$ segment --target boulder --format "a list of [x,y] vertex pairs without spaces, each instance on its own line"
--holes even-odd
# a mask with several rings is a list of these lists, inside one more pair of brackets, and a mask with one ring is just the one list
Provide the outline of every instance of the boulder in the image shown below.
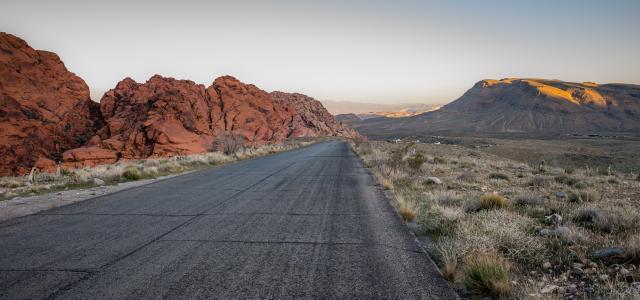
[[553,214],[545,217],[545,221],[549,224],[554,225],[560,225],[562,222],[562,216],[556,213]]
[[68,169],[87,167],[103,164],[108,164],[117,162],[119,158],[118,154],[114,151],[93,146],[94,147],[83,147],[69,150],[64,153],[62,167]]
[[56,162],[52,160],[47,158],[42,157],[38,159],[34,165],[34,167],[42,172],[53,173],[55,173],[57,168]]
[[594,258],[601,259],[613,257],[618,257],[623,255],[624,253],[624,249],[620,247],[611,247],[609,248],[605,248],[597,250],[592,253],[592,257]]
[[435,177],[427,177],[424,179],[424,183],[427,184],[434,184],[438,185],[442,184],[442,182],[439,178]]

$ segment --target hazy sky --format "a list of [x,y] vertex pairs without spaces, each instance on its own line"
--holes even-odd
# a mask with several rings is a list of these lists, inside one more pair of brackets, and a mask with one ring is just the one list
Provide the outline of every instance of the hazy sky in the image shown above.
[[209,85],[216,76],[229,74],[267,90],[298,91],[322,100],[377,102],[447,102],[457,97],[482,78],[535,77],[581,81],[640,83],[640,0],[578,1],[454,1],[183,1],[57,1],[3,0],[0,6],[0,30],[22,37],[35,48],[53,51],[59,54],[69,69],[85,79],[92,89],[109,89],[127,75],[142,83],[155,73]]

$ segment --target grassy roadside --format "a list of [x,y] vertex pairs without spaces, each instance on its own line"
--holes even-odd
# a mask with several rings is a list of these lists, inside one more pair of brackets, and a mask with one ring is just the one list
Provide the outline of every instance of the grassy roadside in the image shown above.
[[589,168],[563,169],[549,167],[542,164],[528,165],[456,145],[446,145],[352,141],[352,148],[374,174],[379,182],[394,198],[399,215],[417,230],[417,234],[431,239],[429,251],[444,275],[463,296],[472,298],[565,299],[640,299],[640,232],[640,182],[635,174],[617,173],[611,170],[597,172]]
[[232,162],[254,158],[305,147],[326,140],[326,138],[307,138],[301,139],[289,140],[281,144],[272,144],[253,147],[243,147],[231,153],[213,152],[184,156],[176,156],[168,158],[146,159],[121,161],[114,164],[101,165],[90,168],[63,170],[58,174],[46,173],[35,173],[32,181],[29,176],[7,177],[0,177],[0,201],[9,199],[19,196],[29,196],[65,190],[80,189],[106,185],[113,185],[124,182],[156,178],[162,176],[198,170],[221,165]]

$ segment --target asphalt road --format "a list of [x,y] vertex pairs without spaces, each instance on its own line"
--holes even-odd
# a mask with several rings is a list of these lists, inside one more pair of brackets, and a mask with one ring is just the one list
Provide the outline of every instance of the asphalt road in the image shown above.
[[305,148],[181,176],[0,223],[0,298],[74,298],[78,299],[165,298],[328,298],[445,299],[458,297],[447,285],[428,256],[418,249],[413,237],[399,219],[372,177],[352,153],[345,142],[331,141]]

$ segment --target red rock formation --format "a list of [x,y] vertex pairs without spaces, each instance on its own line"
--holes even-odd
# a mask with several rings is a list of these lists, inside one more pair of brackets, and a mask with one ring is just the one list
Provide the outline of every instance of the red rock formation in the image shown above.
[[303,95],[277,92],[270,94],[250,84],[245,84],[230,76],[218,77],[209,88],[187,80],[178,80],[157,75],[141,85],[129,78],[124,79],[114,89],[107,92],[102,99],[100,108],[106,124],[89,142],[86,147],[71,150],[64,153],[64,167],[78,167],[113,162],[120,158],[130,159],[194,154],[209,151],[219,133],[231,132],[243,136],[246,143],[255,145],[270,142],[281,142],[290,137],[317,136],[353,136],[357,134],[334,119],[318,101]]
[[290,136],[290,131],[287,127],[290,112],[286,111],[284,107],[273,101],[268,93],[250,84],[245,84],[230,76],[224,76],[216,79],[208,89],[208,93],[217,107],[215,111],[215,127],[227,131],[232,131],[243,135],[250,142],[259,144],[267,141],[278,142],[282,141]]
[[124,79],[115,88],[105,93],[101,101],[100,109],[106,124],[89,142],[86,148],[76,149],[65,153],[65,162],[86,162],[90,164],[107,162],[121,158],[129,159],[192,154],[208,150],[212,141],[211,102],[203,85],[198,85],[191,81],[154,76],[145,83],[140,84],[129,78]]
[[21,39],[6,33],[0,33],[0,162],[0,175],[22,174],[27,172],[39,158],[60,160],[64,151],[81,146],[94,134],[96,127],[101,126],[101,120],[98,109],[98,104],[90,100],[88,87],[82,79],[67,70],[64,64],[56,54],[50,52],[35,50]]
[[277,103],[285,107],[290,117],[288,124],[290,131],[289,136],[295,137],[320,136],[333,136],[354,137],[358,134],[340,122],[336,121],[335,117],[328,112],[321,102],[302,94],[296,93],[287,93],[276,91],[271,93],[273,100]]

